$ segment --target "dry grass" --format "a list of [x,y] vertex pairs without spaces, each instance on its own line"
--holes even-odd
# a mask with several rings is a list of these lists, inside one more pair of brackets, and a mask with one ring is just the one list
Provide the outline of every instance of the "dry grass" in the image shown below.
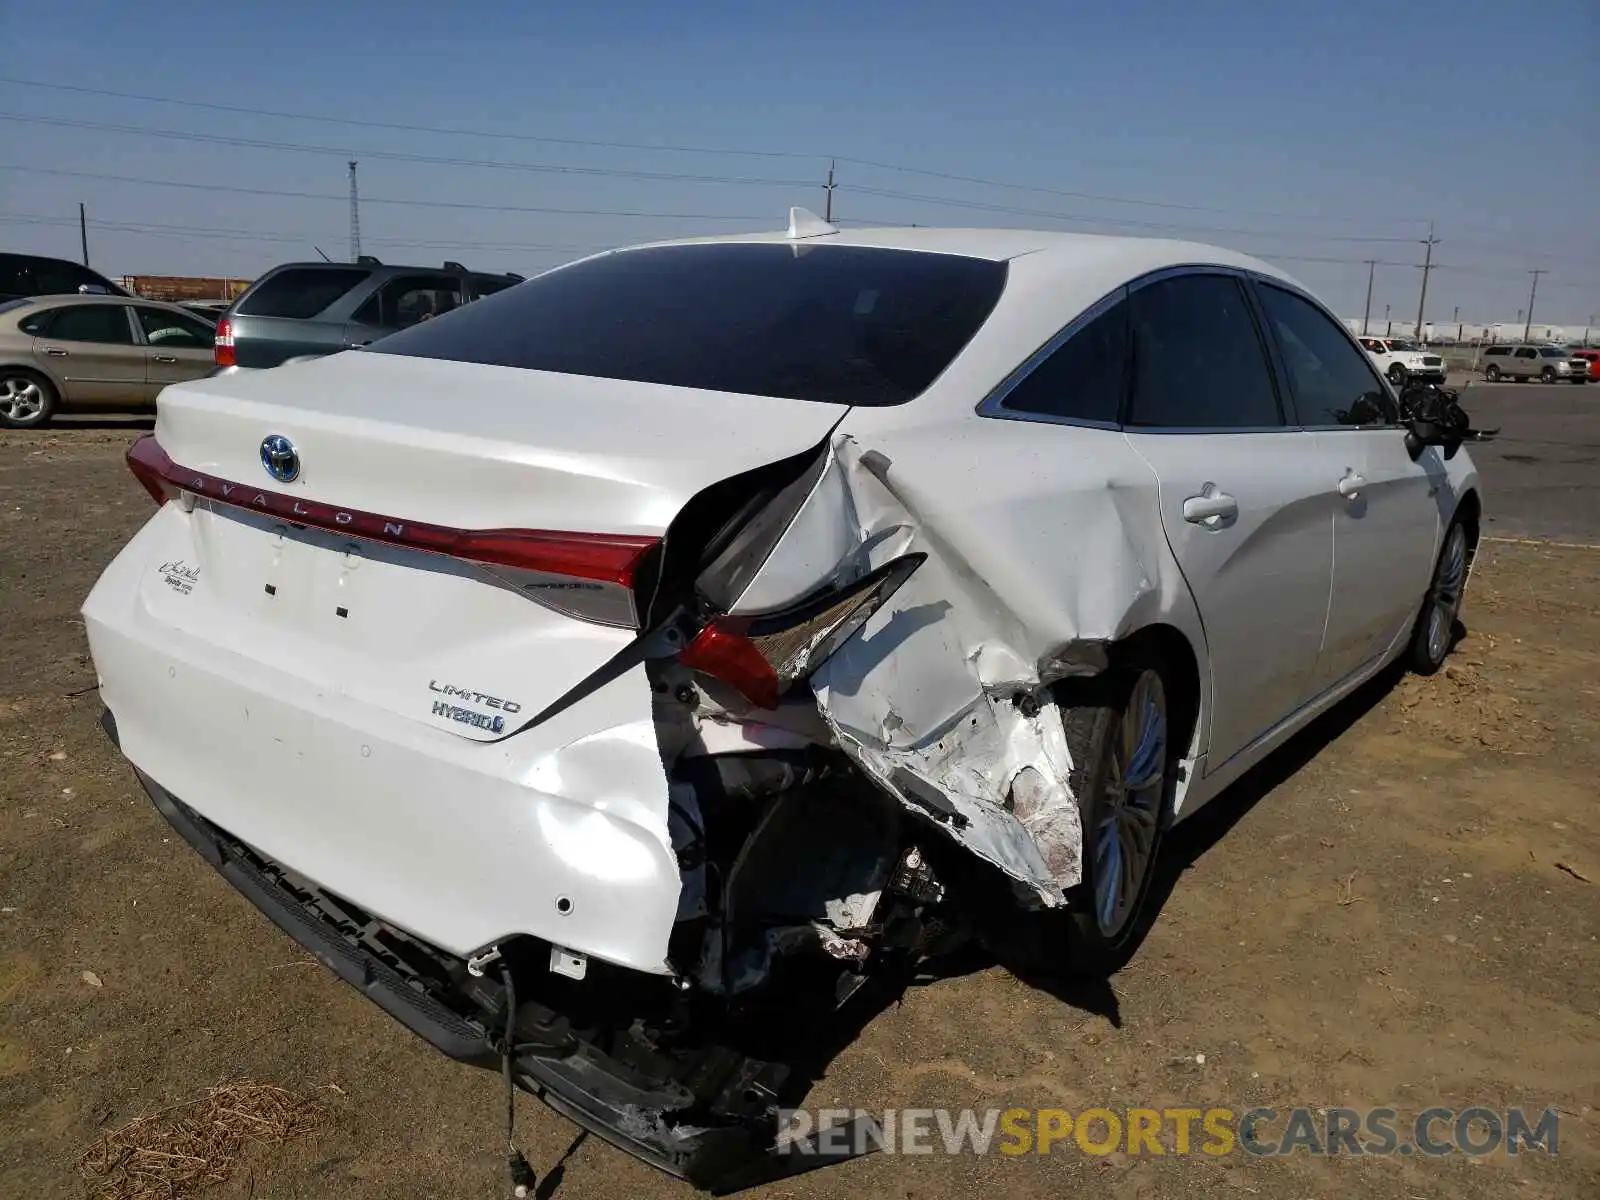
[[141,1116],[102,1136],[79,1156],[78,1171],[92,1186],[95,1200],[179,1200],[230,1179],[251,1149],[276,1146],[317,1131],[326,1122],[329,1112],[319,1100],[267,1084],[233,1083],[210,1088],[198,1098]]

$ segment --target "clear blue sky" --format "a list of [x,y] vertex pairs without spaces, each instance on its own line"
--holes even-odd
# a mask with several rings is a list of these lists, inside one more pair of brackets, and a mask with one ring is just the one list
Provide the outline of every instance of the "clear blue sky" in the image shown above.
[[[836,210],[846,220],[894,223],[1034,226],[1197,237],[1280,261],[1347,315],[1360,315],[1370,257],[1378,266],[1373,313],[1415,320],[1423,237],[1432,218],[1440,240],[1427,310],[1430,320],[1510,320],[1526,303],[1530,268],[1546,267],[1536,308],[1541,319],[1579,324],[1600,308],[1600,8],[1593,0],[1496,3],[1289,5],[1130,0],[1105,5],[1009,3],[567,4],[364,2],[154,6],[71,1],[0,14],[8,78],[281,112],[539,138],[775,152],[773,157],[608,147],[361,127],[0,83],[0,114],[330,148],[322,154],[0,118],[0,227],[5,247],[77,256],[76,203],[89,205],[92,264],[108,273],[256,273],[278,260],[348,254],[345,157],[361,158],[363,248],[390,261],[442,262],[534,272],[591,248],[677,234],[778,227],[792,202],[821,209],[828,156],[840,156]],[[638,178],[384,159],[377,154],[723,177],[724,181]],[[1002,188],[851,162],[858,159],[1113,200]],[[518,207],[716,215],[722,220],[512,211]],[[129,180],[313,193],[299,199]]]

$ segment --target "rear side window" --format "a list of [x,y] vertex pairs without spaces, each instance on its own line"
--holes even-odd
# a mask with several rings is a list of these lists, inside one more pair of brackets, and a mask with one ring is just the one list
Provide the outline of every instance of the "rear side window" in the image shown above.
[[1257,290],[1270,327],[1274,330],[1286,367],[1300,421],[1309,425],[1367,425],[1388,423],[1397,419],[1385,390],[1370,364],[1370,358],[1352,345],[1342,329],[1308,300],[1271,284],[1259,284]]
[[125,308],[115,304],[101,304],[63,307],[55,310],[46,328],[46,336],[53,340],[72,341],[105,344],[132,345],[134,341]]
[[514,285],[520,281],[504,276],[482,275],[472,275],[471,280],[472,286],[477,296],[481,298],[500,292]]
[[900,405],[918,395],[946,368],[989,316],[1003,289],[1008,269],[1003,262],[926,252],[818,244],[723,243],[652,248],[614,253],[561,268],[372,345],[371,351],[713,390],[862,406]]
[[237,311],[243,315],[309,319],[318,315],[368,277],[369,271],[357,268],[329,268],[307,267],[286,269],[263,280],[240,302]]
[[460,306],[463,301],[459,281],[453,277],[441,275],[420,275],[416,276],[399,276],[387,282],[359,308],[352,318],[356,323],[386,329],[405,329],[420,322],[433,319]]
[[1128,425],[1146,427],[1224,429],[1280,426],[1282,421],[1265,355],[1240,283],[1231,276],[1192,274],[1167,278],[1136,290],[1130,298],[1134,361],[1134,383]]
[[1070,420],[1115,423],[1118,419],[1128,374],[1128,302],[1124,298],[1072,335],[1006,394],[1001,404],[1006,410],[1033,413]]

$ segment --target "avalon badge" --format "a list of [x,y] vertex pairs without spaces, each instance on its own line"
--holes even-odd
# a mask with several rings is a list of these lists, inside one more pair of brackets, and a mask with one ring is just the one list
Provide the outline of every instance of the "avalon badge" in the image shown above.
[[272,477],[280,482],[289,483],[298,477],[300,470],[300,460],[294,444],[283,435],[273,434],[263,439],[260,448],[260,457],[263,466]]

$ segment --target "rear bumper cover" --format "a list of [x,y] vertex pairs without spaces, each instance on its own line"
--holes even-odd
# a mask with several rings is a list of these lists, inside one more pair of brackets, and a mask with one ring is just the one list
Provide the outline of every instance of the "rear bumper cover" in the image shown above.
[[[721,1194],[824,1165],[850,1155],[787,1154],[771,1145],[776,1130],[756,1122],[707,1128],[670,1124],[661,1118],[658,1105],[663,1099],[609,1073],[600,1054],[581,1051],[558,1059],[521,1054],[512,1063],[517,1082],[552,1108],[601,1139],[701,1189]],[[486,1026],[451,1009],[318,917],[237,842],[140,771],[138,778],[158,811],[201,856],[278,927],[333,972],[430,1045],[456,1061],[496,1070],[502,1064],[498,1041]],[[108,709],[101,722],[112,742],[119,742],[115,720]]]

